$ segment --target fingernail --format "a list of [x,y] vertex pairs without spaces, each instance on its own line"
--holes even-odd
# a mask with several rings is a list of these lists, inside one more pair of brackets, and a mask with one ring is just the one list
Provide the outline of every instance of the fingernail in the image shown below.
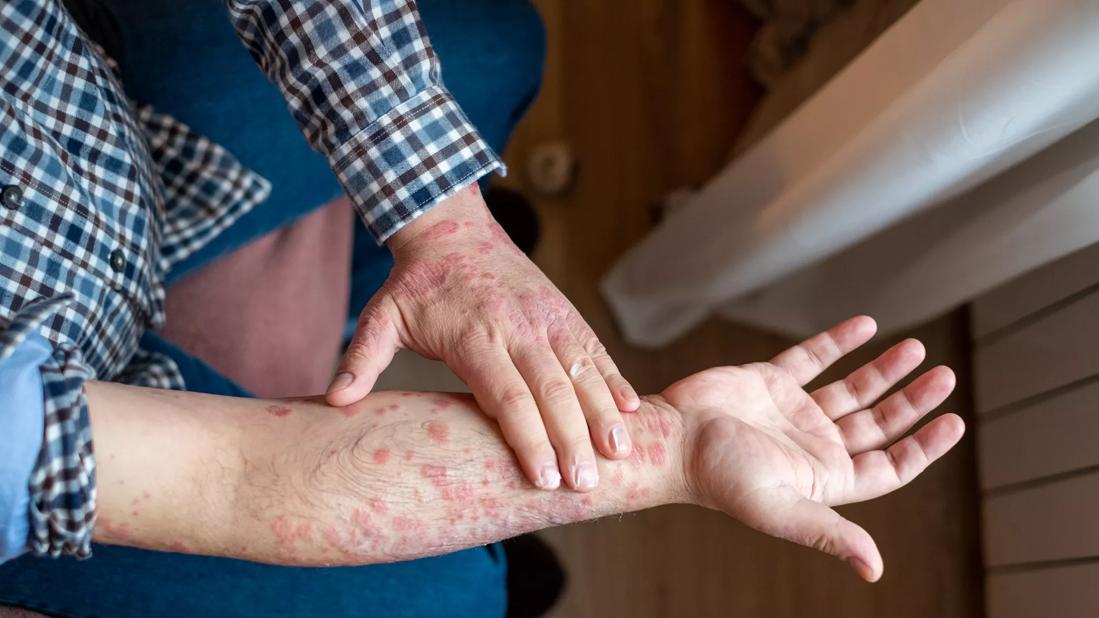
[[350,386],[354,379],[353,373],[343,372],[334,377],[327,391],[329,393],[340,391]]
[[621,386],[619,390],[621,396],[625,399],[629,401],[633,401],[639,399],[638,395],[635,391],[629,384]]
[[539,477],[539,488],[551,490],[556,489],[560,486],[561,476],[556,464],[551,463],[543,465]]
[[629,449],[629,440],[628,435],[624,428],[619,425],[611,429],[610,434],[610,442],[613,452],[620,455],[625,455]]
[[594,489],[597,484],[597,475],[594,464],[586,462],[576,466],[574,469],[574,484],[577,489],[586,490]]

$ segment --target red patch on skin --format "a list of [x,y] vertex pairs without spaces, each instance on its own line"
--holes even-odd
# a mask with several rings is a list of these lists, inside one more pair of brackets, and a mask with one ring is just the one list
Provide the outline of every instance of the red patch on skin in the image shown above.
[[178,553],[190,553],[190,548],[186,544],[176,541],[169,544],[166,548],[170,551]]
[[648,451],[650,460],[654,465],[661,466],[666,462],[666,452],[664,444],[660,443],[656,443],[649,446]]
[[491,273],[485,272],[480,275],[481,279],[491,281],[495,280],[497,278]]
[[295,527],[294,523],[284,516],[279,515],[272,520],[270,526],[279,544],[286,547],[293,547],[294,543],[300,540],[309,540],[312,534],[312,526],[311,522],[303,521]]
[[427,240],[436,240],[453,234],[459,231],[460,225],[453,221],[442,221],[433,225],[423,233],[422,237]]
[[333,548],[343,554],[350,554],[351,551],[342,538],[340,533],[335,527],[329,526],[322,531],[322,535],[326,543]]
[[380,465],[388,462],[390,458],[390,451],[384,447],[373,452],[372,458],[375,463]]
[[477,252],[482,255],[487,255],[493,252],[495,248],[494,244],[487,242],[479,242],[476,248]]
[[135,517],[136,517],[139,515],[139,511],[135,509],[131,511],[131,515]]
[[150,493],[147,491],[143,491],[143,497],[146,499],[150,499],[151,497]]
[[369,502],[372,510],[376,512],[381,514],[385,514],[388,510],[386,504],[379,498],[372,498]]
[[443,410],[447,409],[451,406],[453,402],[449,399],[444,397],[436,397],[432,399],[432,404]]
[[451,501],[467,501],[472,499],[474,495],[474,489],[470,483],[466,482],[456,486],[442,487],[441,494],[444,500]]
[[386,408],[390,411],[398,411],[401,407],[397,404],[391,404]]
[[592,497],[589,495],[584,495],[581,499],[581,504],[586,507],[591,507],[593,503]]
[[624,479],[624,470],[620,467],[616,467],[615,471],[613,475],[613,479],[616,484],[621,484]]
[[404,461],[410,461],[413,459],[414,455],[414,451],[412,450],[406,450],[403,457]]
[[380,416],[384,415],[387,411],[385,407],[379,407],[374,410],[375,414]]
[[266,412],[271,415],[277,417],[285,417],[291,414],[292,410],[288,407],[277,405],[271,405],[266,407]]
[[431,440],[437,444],[446,444],[449,439],[449,428],[447,424],[435,421],[432,421],[426,424],[426,431]]
[[442,465],[427,464],[423,464],[420,469],[422,477],[438,481],[447,478],[448,471],[447,467]]
[[413,517],[403,515],[394,517],[392,521],[395,530],[401,532],[409,532],[414,531],[421,532],[425,529],[425,525],[419,520]]
[[339,412],[344,416],[348,418],[354,417],[362,411],[361,406],[355,405],[351,405],[339,409]]
[[476,183],[469,185],[469,189],[470,193],[478,197],[481,193],[479,186],[477,183]]

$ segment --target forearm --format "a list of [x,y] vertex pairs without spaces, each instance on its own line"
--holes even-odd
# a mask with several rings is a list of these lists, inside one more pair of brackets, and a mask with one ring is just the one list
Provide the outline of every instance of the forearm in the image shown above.
[[686,500],[682,460],[682,431],[677,412],[657,400],[648,400],[637,414],[626,415],[635,444],[635,454],[626,461],[599,460],[601,484],[591,493],[537,490],[526,481],[492,420],[486,418],[467,395],[374,393],[355,406],[340,409],[310,401],[278,402],[212,397],[91,383],[88,392],[99,457],[100,519],[96,537],[100,541],[289,564],[366,564],[438,554],[502,539],[532,530]]

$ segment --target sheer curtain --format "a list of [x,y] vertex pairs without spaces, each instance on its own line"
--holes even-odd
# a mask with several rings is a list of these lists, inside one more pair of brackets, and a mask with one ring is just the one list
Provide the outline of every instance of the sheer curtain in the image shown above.
[[871,313],[889,331],[935,316],[1010,278],[1099,240],[1099,121],[1099,31],[1099,3],[1092,0],[923,0],[783,123],[694,194],[659,227],[624,255],[603,280],[602,288],[627,338],[638,345],[660,346],[712,313],[801,336],[853,313]]

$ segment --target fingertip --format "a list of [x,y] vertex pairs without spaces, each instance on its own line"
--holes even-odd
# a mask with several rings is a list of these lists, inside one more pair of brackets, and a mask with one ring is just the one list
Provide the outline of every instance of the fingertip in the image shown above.
[[860,315],[850,319],[859,334],[865,334],[869,340],[877,331],[877,324],[875,319],[867,315]]
[[340,371],[333,380],[326,391],[325,398],[330,405],[337,407],[344,407],[359,402],[372,390],[375,380],[365,376],[357,376],[349,371]]

